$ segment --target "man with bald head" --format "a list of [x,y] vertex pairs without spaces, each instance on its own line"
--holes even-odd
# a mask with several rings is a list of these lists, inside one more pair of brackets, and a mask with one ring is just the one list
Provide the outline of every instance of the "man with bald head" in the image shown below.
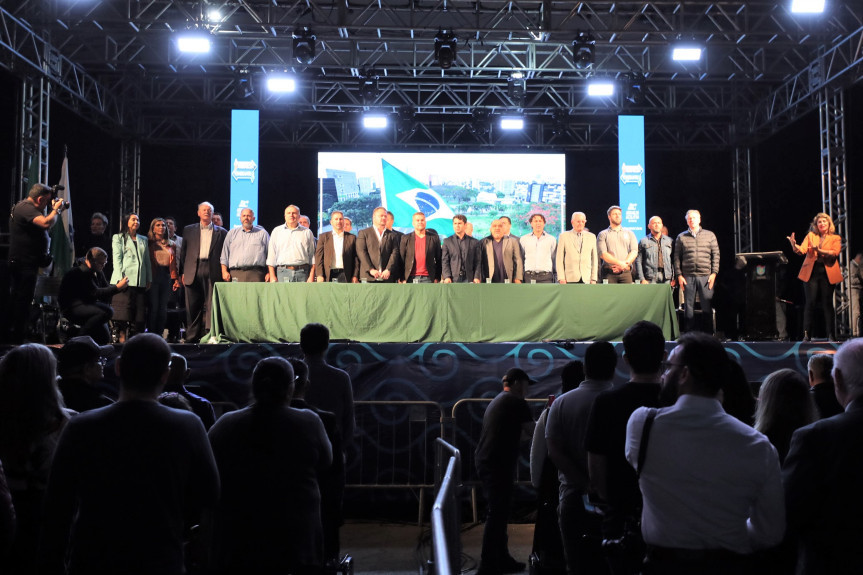
[[672,254],[673,240],[663,233],[663,222],[659,216],[652,216],[648,224],[649,233],[638,242],[638,255],[634,264],[635,280],[642,284],[657,283],[670,283],[673,287],[676,283],[673,267]]
[[210,330],[212,292],[214,283],[222,280],[220,258],[227,230],[213,223],[213,205],[205,201],[198,205],[199,222],[185,227],[179,265],[183,284],[186,289],[186,308],[187,312],[186,343],[197,343],[205,333]]
[[511,237],[506,237],[504,232],[505,224],[500,218],[491,223],[491,234],[481,241],[480,256],[483,279],[492,283],[523,283],[523,261],[519,241]]
[[593,284],[597,283],[598,261],[596,235],[586,230],[586,215],[582,212],[575,211],[571,216],[572,229],[563,233],[559,236],[556,257],[556,267],[559,284],[574,283]]
[[306,227],[299,223],[300,211],[296,205],[289,205],[285,210],[285,224],[275,227],[272,232],[268,250],[267,261],[270,282],[313,282],[315,267],[315,241],[312,232]]
[[268,281],[268,269],[266,263],[269,235],[263,227],[254,224],[255,218],[254,210],[245,207],[240,213],[241,226],[228,231],[223,246],[221,256],[222,279],[227,282],[233,281],[242,282],[263,282]]
[[863,548],[860,543],[863,532],[859,519],[863,513],[863,462],[863,383],[863,339],[857,338],[844,342],[835,355],[832,370],[836,397],[844,411],[837,415],[816,422],[795,431],[784,465],[783,476],[789,534],[797,537],[800,547],[798,574],[853,573],[863,562]]

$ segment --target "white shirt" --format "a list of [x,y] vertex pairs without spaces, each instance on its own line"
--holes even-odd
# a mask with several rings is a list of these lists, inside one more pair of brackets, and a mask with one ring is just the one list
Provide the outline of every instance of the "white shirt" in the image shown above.
[[335,257],[333,267],[336,269],[344,269],[343,259],[344,231],[340,234],[334,231],[333,230],[332,235],[334,253]]
[[[765,436],[726,413],[717,399],[683,394],[672,407],[659,409],[649,436],[646,456],[639,483],[643,496],[642,533],[646,543],[666,547],[690,549],[724,549],[743,554],[777,544],[782,540],[785,527],[784,495],[777,452]],[[649,408],[638,408],[627,424],[626,458],[633,467],[637,467],[642,431]]]
[[199,259],[208,259],[214,226],[212,222],[207,226],[201,226]]
[[544,231],[538,238],[534,233],[526,234],[520,238],[520,242],[523,249],[525,258],[524,263],[524,267],[525,271],[541,272],[553,272],[555,264],[557,241],[554,236]]
[[299,225],[295,228],[288,228],[286,224],[275,227],[270,237],[267,259],[267,266],[314,264],[315,243],[313,234],[309,229]]

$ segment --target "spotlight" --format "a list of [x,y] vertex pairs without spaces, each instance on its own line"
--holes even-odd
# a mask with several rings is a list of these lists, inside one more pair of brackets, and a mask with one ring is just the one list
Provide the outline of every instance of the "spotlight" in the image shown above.
[[526,81],[522,72],[517,71],[511,73],[510,77],[507,80],[507,92],[510,99],[519,107],[523,107],[526,87]]
[[522,130],[524,127],[524,119],[521,117],[517,117],[505,116],[500,119],[500,125],[501,129],[506,130]]
[[415,118],[415,109],[411,106],[404,106],[398,110],[398,117],[397,130],[402,136],[409,137],[413,135],[417,130],[417,126]]
[[441,69],[447,69],[451,68],[456,59],[458,40],[453,31],[440,29],[435,37],[434,54],[434,61],[439,65]]
[[388,120],[387,116],[380,114],[365,114],[363,117],[363,125],[365,128],[378,129],[386,128],[388,124]]
[[283,76],[270,76],[267,81],[267,86],[270,91],[276,93],[294,92],[296,88],[296,84],[294,78]]
[[482,109],[477,109],[472,114],[471,122],[468,126],[469,131],[477,138],[481,138],[485,136],[489,133],[489,122],[490,114],[488,110]]
[[312,30],[308,27],[294,29],[293,36],[293,56],[299,64],[310,65],[315,58],[316,48],[316,37]]
[[627,87],[627,91],[625,99],[632,104],[639,105],[643,104],[645,101],[645,95],[643,91],[645,76],[640,72],[631,72],[629,76],[629,82]]
[[371,69],[360,71],[358,88],[361,96],[364,101],[373,101],[379,94],[379,85],[378,87],[379,76],[375,69]]
[[237,72],[235,79],[235,94],[241,98],[247,98],[254,95],[254,88],[251,80],[251,76],[246,68]]
[[573,50],[573,57],[574,63],[577,69],[587,69],[592,67],[595,62],[595,40],[590,32],[578,32],[576,39],[572,42]]
[[678,43],[673,46],[672,55],[673,61],[691,62],[700,60],[702,56],[702,48],[693,42]]
[[792,0],[791,5],[791,12],[799,14],[818,14],[823,13],[825,5],[825,0]]
[[588,95],[593,96],[612,96],[614,93],[614,84],[608,80],[593,80],[588,85]]
[[568,129],[569,117],[568,111],[564,110],[557,110],[552,113],[552,136],[559,137],[566,135]]
[[190,53],[208,53],[211,47],[208,35],[199,33],[190,33],[182,35],[178,39],[178,47],[181,52]]

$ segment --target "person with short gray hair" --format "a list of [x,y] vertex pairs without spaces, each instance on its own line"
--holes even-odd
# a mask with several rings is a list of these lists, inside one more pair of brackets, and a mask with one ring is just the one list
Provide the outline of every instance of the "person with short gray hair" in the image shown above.
[[842,344],[835,355],[832,373],[835,384],[836,399],[845,410],[838,415],[820,420],[794,432],[783,472],[789,535],[797,538],[799,545],[798,573],[810,574],[854,572],[863,560],[863,549],[860,545],[863,532],[859,519],[863,514],[863,459],[860,455],[863,450],[863,339],[857,337]]

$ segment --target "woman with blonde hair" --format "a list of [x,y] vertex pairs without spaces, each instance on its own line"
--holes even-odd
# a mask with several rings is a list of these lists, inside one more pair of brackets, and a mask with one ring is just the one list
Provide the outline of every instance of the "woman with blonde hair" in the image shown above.
[[0,572],[29,573],[34,571],[43,498],[45,493],[52,459],[60,434],[73,412],[65,409],[57,384],[56,360],[50,349],[40,344],[26,344],[10,350],[0,361],[0,452],[17,518],[17,528],[9,558],[9,564],[0,564]]
[[820,295],[821,305],[824,316],[827,336],[830,340],[836,340],[833,294],[834,286],[843,281],[843,275],[838,263],[842,240],[835,232],[835,226],[831,216],[825,213],[818,213],[813,219],[810,230],[798,246],[794,233],[787,237],[795,254],[806,255],[797,278],[806,283],[804,287],[806,300],[804,311],[804,341],[810,341],[812,334],[812,317]]
[[176,291],[179,287],[178,256],[176,244],[168,238],[168,233],[166,221],[160,217],[152,219],[148,233],[148,243],[152,276],[151,288],[148,292],[149,306],[148,311],[147,328],[150,333],[162,336],[167,322],[167,311],[169,299],[172,291]]
[[781,369],[768,375],[761,386],[755,416],[755,429],[766,435],[779,454],[780,463],[784,461],[789,449],[792,436],[794,431],[817,420],[818,415],[808,382],[803,375],[792,369]]

